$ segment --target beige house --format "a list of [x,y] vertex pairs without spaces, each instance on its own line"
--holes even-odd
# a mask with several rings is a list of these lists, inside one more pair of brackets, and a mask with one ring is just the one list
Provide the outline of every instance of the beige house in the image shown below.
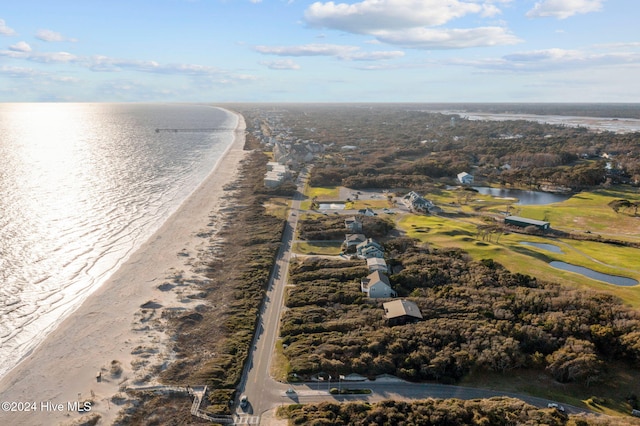
[[397,294],[391,287],[388,277],[379,271],[374,271],[366,277],[361,279],[361,291],[371,298],[383,298],[396,297]]

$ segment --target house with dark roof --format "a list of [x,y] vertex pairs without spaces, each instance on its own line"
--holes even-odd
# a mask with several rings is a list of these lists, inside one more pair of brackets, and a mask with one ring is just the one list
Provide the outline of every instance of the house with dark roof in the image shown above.
[[383,303],[383,307],[385,311],[385,316],[390,326],[391,325],[399,325],[422,320],[423,318],[419,308],[414,302],[405,299],[401,299]]
[[369,238],[362,242],[356,246],[356,252],[358,257],[362,259],[366,259],[374,257],[380,258],[384,258],[384,249],[376,240]]
[[413,211],[422,212],[427,212],[434,208],[434,204],[429,200],[426,199],[415,192],[411,191],[405,195],[402,200],[403,204],[409,209]]
[[530,226],[534,226],[541,230],[548,230],[550,227],[550,223],[545,221],[538,220],[516,216],[507,216],[504,220],[505,224],[519,227],[524,228]]
[[368,239],[366,237],[364,234],[347,234],[346,233],[345,238],[343,245],[345,246],[345,251],[349,251],[353,252],[355,247],[364,242]]

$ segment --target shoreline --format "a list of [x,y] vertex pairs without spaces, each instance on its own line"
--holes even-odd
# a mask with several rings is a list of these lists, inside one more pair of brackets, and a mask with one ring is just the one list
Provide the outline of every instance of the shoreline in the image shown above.
[[[203,181],[149,239],[133,253],[105,283],[92,294],[27,356],[0,380],[0,400],[16,403],[17,412],[0,411],[0,424],[48,425],[72,423],[87,415],[100,416],[99,424],[112,424],[119,412],[131,402],[121,388],[128,386],[156,384],[156,375],[172,358],[170,337],[164,333],[164,316],[187,309],[194,309],[199,303],[197,297],[188,297],[198,293],[199,284],[205,281],[204,268],[199,268],[215,250],[215,236],[223,225],[222,209],[230,193],[223,188],[237,177],[239,163],[246,155],[244,148],[246,126],[243,115],[227,110],[239,118],[232,142]],[[79,412],[67,407],[77,402],[92,401],[90,410]]]

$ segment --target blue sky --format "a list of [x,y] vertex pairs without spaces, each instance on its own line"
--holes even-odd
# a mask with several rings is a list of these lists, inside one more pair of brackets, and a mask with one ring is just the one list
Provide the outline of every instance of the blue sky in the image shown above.
[[7,0],[0,9],[0,102],[49,101],[111,102],[451,102],[640,102],[640,3],[636,0],[356,0],[319,1],[275,0]]

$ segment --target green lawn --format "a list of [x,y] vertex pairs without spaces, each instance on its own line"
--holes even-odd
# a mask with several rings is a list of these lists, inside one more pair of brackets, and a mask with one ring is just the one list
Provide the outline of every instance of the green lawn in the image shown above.
[[314,187],[308,186],[305,191],[305,195],[310,199],[317,197],[318,200],[329,200],[333,201],[335,200],[339,200],[339,195],[340,187]]
[[[629,277],[640,281],[640,272],[636,266],[640,253],[640,249],[613,246],[596,242],[565,240],[558,240],[519,234],[506,234],[499,237],[495,235],[483,241],[477,234],[475,224],[441,217],[407,214],[401,216],[398,221],[398,227],[412,237],[436,247],[457,247],[467,252],[476,260],[490,258],[505,266],[509,271],[524,273],[541,279],[614,293],[628,304],[635,307],[640,307],[640,286],[628,287],[621,287],[590,279],[578,274],[560,270],[549,266],[550,261],[557,260],[589,268],[604,273]],[[521,242],[545,243],[557,245],[564,251],[560,254],[521,244]],[[597,263],[594,259],[607,264]]]
[[342,250],[341,246],[343,242],[332,241],[327,242],[315,242],[311,243],[305,242],[296,242],[293,246],[293,250],[295,253],[307,255],[339,255]]

